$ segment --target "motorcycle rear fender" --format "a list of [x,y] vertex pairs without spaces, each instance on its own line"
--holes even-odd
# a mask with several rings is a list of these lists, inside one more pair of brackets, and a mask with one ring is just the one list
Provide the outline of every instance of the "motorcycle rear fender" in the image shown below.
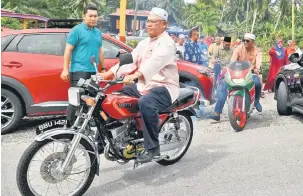
[[69,129],[65,129],[59,128],[57,129],[53,129],[42,133],[36,136],[35,140],[40,142],[45,140],[48,139],[52,139],[53,136],[62,135],[72,135],[81,134],[81,138],[87,141],[94,150],[95,155],[97,159],[97,166],[96,175],[99,176],[99,169],[100,159],[98,151],[93,143],[93,141],[89,138],[83,134],[82,133],[78,133],[73,130]]
[[192,116],[196,116],[196,113],[193,107],[189,107],[191,108],[188,108],[184,110],[181,111],[184,112],[188,113],[188,115]]

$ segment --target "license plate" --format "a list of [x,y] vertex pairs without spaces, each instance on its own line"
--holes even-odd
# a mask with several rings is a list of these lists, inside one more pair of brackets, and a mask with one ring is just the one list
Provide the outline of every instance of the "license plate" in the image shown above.
[[62,119],[60,120],[52,120],[44,123],[40,125],[36,128],[36,134],[38,135],[48,130],[62,127],[65,125],[66,121],[67,120],[62,120]]

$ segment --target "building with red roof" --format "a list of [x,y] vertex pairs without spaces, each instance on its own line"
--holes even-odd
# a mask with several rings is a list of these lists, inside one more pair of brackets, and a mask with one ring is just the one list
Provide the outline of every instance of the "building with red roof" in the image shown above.
[[[117,34],[119,33],[120,17],[120,10],[118,7],[115,12],[109,15],[110,19],[110,29],[112,33],[116,33]],[[136,29],[137,31],[144,28],[145,24],[145,22],[150,12],[151,11],[145,10],[138,10],[137,13],[137,18]],[[132,32],[132,31],[134,28],[134,22],[135,10],[129,9],[127,9],[126,12],[126,32]]]

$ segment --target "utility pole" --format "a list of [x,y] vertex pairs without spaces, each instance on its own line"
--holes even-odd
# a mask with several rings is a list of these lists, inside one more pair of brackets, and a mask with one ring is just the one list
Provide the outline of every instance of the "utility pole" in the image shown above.
[[125,43],[126,41],[126,36],[125,32],[126,26],[126,10],[127,0],[120,0],[120,26],[119,24],[120,31],[119,36],[120,34],[120,41]]
[[136,0],[135,9],[134,21],[133,26],[133,37],[135,35],[137,28],[136,29],[137,25],[137,17],[138,3],[139,0]]
[[295,40],[295,5],[296,1],[294,0],[292,0],[292,40]]

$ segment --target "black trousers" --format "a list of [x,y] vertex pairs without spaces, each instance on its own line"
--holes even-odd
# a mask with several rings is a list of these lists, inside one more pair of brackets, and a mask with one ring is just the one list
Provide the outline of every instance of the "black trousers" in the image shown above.
[[[95,75],[97,73],[93,72],[70,72],[70,86],[72,87],[76,87],[76,85],[80,78],[87,79],[91,78],[91,75]],[[69,103],[67,110],[67,121],[68,125],[73,125],[74,122],[76,118],[75,114],[77,109],[77,107],[70,104]]]
[[143,130],[144,144],[144,148],[148,150],[159,146],[159,138],[158,140],[159,132],[159,111],[165,111],[172,103],[170,95],[168,91],[165,87],[156,87],[150,90],[148,94],[142,96],[138,91],[136,85],[132,84],[133,85],[128,85],[123,88],[121,92],[126,95],[139,98],[139,109],[141,113],[141,117],[143,122]]

